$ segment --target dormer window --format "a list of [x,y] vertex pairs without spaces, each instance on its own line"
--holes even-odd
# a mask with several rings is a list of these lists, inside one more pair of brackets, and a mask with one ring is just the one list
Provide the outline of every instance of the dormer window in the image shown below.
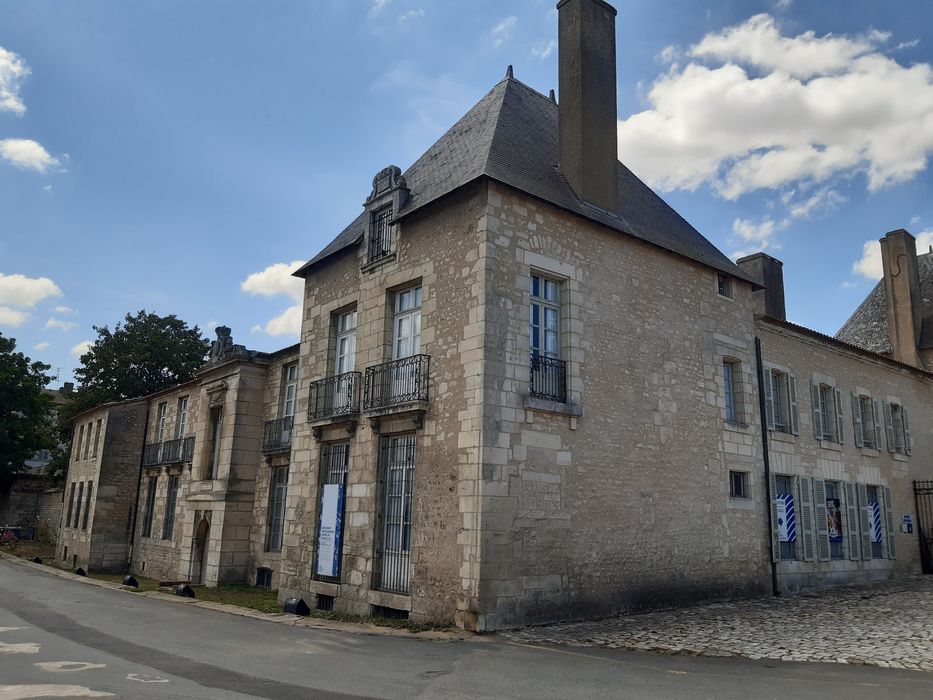
[[392,216],[392,206],[386,206],[374,211],[371,215],[371,222],[368,252],[368,262],[374,262],[391,254],[391,246],[390,227],[389,222]]

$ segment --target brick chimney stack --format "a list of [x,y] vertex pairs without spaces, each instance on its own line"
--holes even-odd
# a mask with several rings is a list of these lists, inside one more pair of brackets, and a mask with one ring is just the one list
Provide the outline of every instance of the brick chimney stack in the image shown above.
[[922,324],[922,305],[915,237],[903,229],[889,232],[880,239],[883,269],[883,277],[890,342],[893,356],[900,361],[917,366],[923,367],[918,348]]
[[616,10],[603,0],[560,0],[557,5],[559,16],[559,154],[561,171],[578,196],[584,201],[615,213],[618,204],[617,143],[616,58],[615,23]]

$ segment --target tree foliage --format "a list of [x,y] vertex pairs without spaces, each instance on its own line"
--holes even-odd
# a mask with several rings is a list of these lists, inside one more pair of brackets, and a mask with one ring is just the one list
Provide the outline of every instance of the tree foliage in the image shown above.
[[24,469],[26,460],[31,458],[38,450],[54,448],[52,424],[52,398],[42,391],[52,379],[46,372],[51,368],[39,361],[33,362],[21,352],[15,352],[16,339],[5,337],[0,332],[0,488],[6,488],[14,474]]
[[138,398],[191,379],[198,368],[203,365],[210,344],[202,335],[197,325],[191,328],[175,315],[161,316],[141,310],[135,315],[127,314],[123,322],[115,325],[112,331],[106,326],[93,327],[98,336],[87,352],[80,356],[81,366],[74,373],[81,387],[78,393],[83,406],[88,407],[104,402]]
[[70,395],[68,403],[59,411],[59,439],[66,447],[53,453],[53,460],[46,473],[57,481],[63,479],[67,471],[75,416],[102,403],[142,397],[191,379],[204,362],[210,345],[197,326],[191,328],[175,315],[161,316],[141,310],[136,315],[128,314],[111,329],[106,326],[93,328],[98,337],[80,359],[81,365],[74,373],[81,387]]

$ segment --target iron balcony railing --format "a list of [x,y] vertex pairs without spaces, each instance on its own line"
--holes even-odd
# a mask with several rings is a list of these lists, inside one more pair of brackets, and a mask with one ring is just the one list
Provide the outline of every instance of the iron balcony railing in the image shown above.
[[289,450],[291,443],[291,436],[293,424],[293,416],[288,416],[274,420],[265,422],[263,434],[262,451],[266,453]]
[[160,462],[163,464],[172,464],[192,461],[194,450],[194,436],[179,438],[163,442]]
[[555,358],[549,358],[537,355],[530,355],[530,396],[534,398],[566,403],[567,394],[566,389],[566,362]]
[[429,371],[430,355],[414,355],[409,357],[365,368],[363,409],[372,409],[428,400]]
[[358,413],[360,409],[360,396],[361,372],[350,372],[311,382],[308,415],[308,420],[312,420]]
[[152,443],[144,445],[143,460],[143,466],[156,466],[160,464],[160,459],[162,443]]
[[193,460],[195,436],[184,437],[157,443],[147,444],[144,449],[143,466],[156,466],[165,464],[189,463]]

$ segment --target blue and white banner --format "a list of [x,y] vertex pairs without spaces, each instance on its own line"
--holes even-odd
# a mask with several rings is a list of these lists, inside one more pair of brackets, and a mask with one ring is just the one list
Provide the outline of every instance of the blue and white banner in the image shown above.
[[880,504],[877,502],[869,502],[869,533],[872,542],[878,543],[882,543],[883,534],[882,529]]
[[336,577],[339,572],[341,549],[342,523],[344,499],[344,486],[340,484],[324,484],[322,492],[320,522],[317,544],[317,559],[316,574],[320,576]]
[[784,542],[796,542],[796,523],[794,501],[793,495],[788,494],[775,497],[775,503],[777,511],[777,524],[779,541]]

